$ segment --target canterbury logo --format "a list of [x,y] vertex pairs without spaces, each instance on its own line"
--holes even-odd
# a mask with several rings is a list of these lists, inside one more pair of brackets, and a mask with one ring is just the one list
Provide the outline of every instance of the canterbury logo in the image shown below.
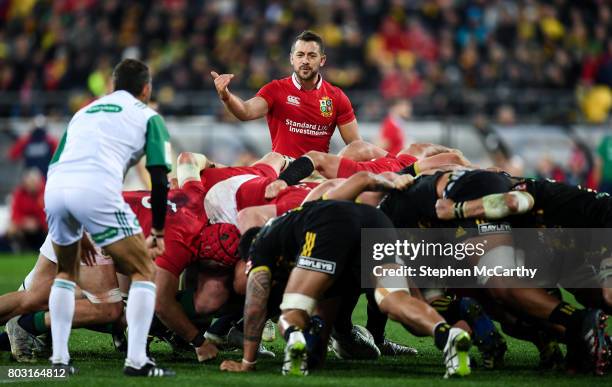
[[305,236],[305,241],[300,255],[306,257],[310,257],[315,244],[316,237],[316,233],[311,232],[307,232]]
[[287,102],[288,104],[297,105],[295,106],[300,105],[300,98],[298,97],[289,95],[288,97],[287,95]]

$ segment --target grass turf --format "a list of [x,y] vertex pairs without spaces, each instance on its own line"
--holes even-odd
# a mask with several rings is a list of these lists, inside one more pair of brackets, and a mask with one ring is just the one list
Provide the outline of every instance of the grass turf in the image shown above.
[[[415,347],[420,351],[417,357],[399,358],[384,357],[376,362],[354,361],[340,361],[330,355],[325,369],[304,378],[280,376],[283,342],[279,339],[268,345],[276,354],[277,359],[260,361],[257,372],[245,374],[231,374],[219,371],[219,365],[222,359],[240,360],[240,352],[221,352],[217,360],[204,364],[197,364],[194,354],[174,355],[166,344],[157,343],[152,346],[153,355],[159,363],[174,369],[178,374],[176,378],[160,380],[126,378],[121,373],[123,357],[113,349],[110,336],[81,329],[73,331],[70,343],[71,355],[80,370],[80,374],[67,381],[43,382],[65,386],[131,386],[154,385],[197,386],[205,385],[222,386],[360,386],[433,386],[448,385],[461,386],[474,385],[485,386],[492,385],[515,386],[533,385],[544,386],[581,386],[612,385],[612,375],[600,378],[585,375],[571,376],[556,372],[541,372],[537,370],[538,355],[533,345],[508,338],[509,350],[506,356],[506,367],[499,371],[487,371],[474,369],[470,377],[460,380],[443,380],[442,354],[434,347],[431,338],[417,338],[410,335],[398,324],[391,322],[387,325],[387,336],[392,339]],[[0,294],[15,290],[35,263],[35,257],[30,255],[20,256],[0,256]],[[354,315],[354,322],[365,325],[365,306],[362,300]],[[0,367],[19,365],[10,359],[9,353],[0,353]],[[479,361],[479,354],[473,349],[472,357]],[[47,361],[41,361],[38,365],[47,366]]]

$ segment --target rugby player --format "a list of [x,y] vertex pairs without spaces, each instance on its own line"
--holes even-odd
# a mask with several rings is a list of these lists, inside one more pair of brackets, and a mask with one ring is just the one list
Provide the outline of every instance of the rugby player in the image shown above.
[[[381,210],[387,214],[397,228],[438,227],[455,228],[463,232],[455,234],[463,239],[481,237],[485,236],[474,219],[455,220],[451,223],[445,223],[438,218],[436,212],[436,201],[441,198],[447,198],[457,202],[463,202],[489,195],[508,193],[516,183],[507,175],[503,173],[480,170],[456,170],[451,172],[442,171],[415,179],[414,185],[403,191],[392,191],[380,205]],[[554,325],[560,332],[564,332],[573,356],[582,356],[591,370],[600,375],[604,373],[607,363],[606,358],[607,346],[605,336],[605,316],[600,309],[584,309],[576,308],[547,293],[545,289],[529,287],[527,282],[520,288],[521,281],[507,278],[488,277],[479,279],[479,284],[488,286],[484,291],[494,299],[523,314]],[[490,242],[484,255],[478,259],[477,265],[515,267],[514,250],[511,237],[509,242],[503,235],[511,236],[511,231],[486,235]],[[460,215],[463,207],[453,207]],[[511,225],[507,224],[500,229],[509,230]],[[529,201],[525,195],[517,195],[523,199]]]
[[340,178],[347,178],[361,171],[366,171],[378,174],[386,172],[395,172],[405,169],[414,176],[427,171],[447,166],[466,166],[470,165],[469,161],[457,150],[435,144],[421,143],[412,144],[395,155],[390,154],[375,145],[359,140],[348,145],[337,155],[314,151],[310,151],[294,161],[288,166],[285,172],[285,178],[280,177],[266,189],[266,198],[273,198],[277,192],[311,175],[315,170],[327,179]]
[[226,109],[241,121],[253,120],[266,116],[272,141],[272,150],[286,156],[296,158],[311,150],[328,153],[331,138],[337,125],[344,142],[348,144],[360,138],[357,121],[350,102],[341,89],[332,85],[323,79],[319,69],[327,63],[323,42],[320,36],[310,31],[305,31],[297,36],[292,46],[289,59],[294,71],[290,77],[272,81],[261,88],[254,98],[244,101],[229,91],[228,86],[234,74],[224,74],[220,75],[213,71],[212,75],[217,92]]
[[[170,191],[168,197],[166,234],[164,235],[166,250],[154,259],[157,269],[155,280],[157,291],[156,314],[167,327],[193,346],[199,361],[204,361],[217,356],[217,347],[204,339],[204,334],[190,321],[198,315],[206,315],[217,311],[228,299],[230,290],[227,285],[231,280],[237,256],[236,252],[239,235],[236,227],[229,224],[208,225],[208,218],[203,204],[206,191],[200,179],[200,169],[204,168],[208,162],[204,157],[183,153],[178,157],[177,172],[179,189]],[[153,220],[153,215],[150,204],[151,194],[147,191],[124,192],[124,197],[146,230]],[[187,266],[194,262],[204,263],[207,270],[200,271],[197,292],[189,291],[180,292],[177,298],[181,274]]]
[[[125,375],[156,377],[174,376],[174,372],[157,366],[146,354],[147,337],[155,307],[154,267],[150,257],[162,254],[164,250],[163,238],[168,181],[166,174],[171,169],[169,136],[162,118],[146,105],[150,98],[152,86],[148,67],[138,60],[124,59],[113,70],[113,92],[87,105],[74,115],[50,164],[45,192],[45,209],[54,250],[58,258],[58,273],[52,287],[49,298],[53,346],[52,365],[72,373],[77,371],[70,363],[68,344],[75,306],[75,289],[79,271],[79,249],[84,227],[90,232],[94,241],[108,253],[123,272],[130,276],[132,281],[126,311],[126,317],[129,330],[127,355],[124,368]],[[153,215],[151,234],[146,242],[136,217],[121,196],[123,177],[128,167],[139,159],[145,153],[147,157],[147,166],[152,182],[151,204]]]
[[[238,206],[256,199],[257,186],[266,186],[256,183],[257,179],[268,179],[267,175],[275,177],[284,161],[280,155],[272,153],[264,157],[252,167],[219,167],[200,154],[184,152],[178,156],[177,169],[178,190],[171,190],[169,194],[166,234],[165,238],[167,251],[156,259],[156,282],[158,289],[157,315],[163,323],[180,337],[194,347],[199,361],[209,360],[217,355],[217,348],[208,331],[201,330],[191,321],[199,316],[209,316],[220,309],[229,299],[234,264],[237,258],[236,251],[239,234],[237,228],[232,223],[221,223],[221,213],[226,215]],[[151,215],[148,192],[125,192],[125,197],[143,226],[150,224]],[[195,291],[187,289],[177,293],[179,286],[179,277],[189,264],[198,262],[202,270],[198,270],[198,277]],[[212,192],[214,196],[219,188],[219,200],[213,202],[222,204],[221,208],[215,207],[204,199]],[[233,200],[231,194],[234,181],[238,181]],[[263,201],[263,188],[259,196]],[[212,216],[208,215],[207,208],[211,210]]]
[[[393,227],[388,218],[372,207],[345,201],[325,200],[308,203],[273,220],[260,229],[252,229],[243,235],[241,242],[246,247],[241,251],[248,252],[248,278],[246,288],[244,357],[242,362],[224,361],[220,369],[236,372],[255,370],[257,348],[268,313],[267,306],[273,285],[286,284],[280,307],[282,314],[279,320],[281,331],[287,342],[282,374],[304,375],[308,373],[306,331],[318,301],[333,295],[339,295],[345,290],[359,288],[360,256],[359,251],[361,228],[385,228],[391,232]],[[468,351],[470,344],[469,335],[463,330],[450,327],[439,314],[428,305],[410,295],[407,282],[404,287],[391,289],[379,283],[375,291],[376,300],[381,310],[393,319],[401,322],[417,334],[434,336],[435,345],[445,353],[446,376],[464,376],[470,373]],[[348,185],[355,184],[377,190],[395,188],[394,183],[368,173],[369,182],[360,174],[344,183]],[[311,266],[315,261],[324,265],[316,267]]]
[[[167,326],[193,345],[199,360],[206,360],[216,353],[216,348],[209,343],[203,345],[197,341],[202,335],[189,336],[189,332],[183,333],[191,324],[186,318],[194,318],[198,315],[207,315],[219,309],[228,298],[229,291],[227,283],[231,282],[238,238],[236,226],[222,224],[208,225],[203,207],[204,190],[200,182],[186,181],[180,189],[171,190],[168,195],[165,241],[166,248],[164,253],[156,258],[157,314]],[[40,269],[36,271],[37,285],[33,287],[27,285],[32,295],[27,292],[16,292],[15,296],[23,295],[27,302],[26,307],[17,310],[22,313],[37,311],[35,318],[43,320],[27,323],[34,328],[23,327],[36,336],[45,332],[44,318],[48,319],[48,312],[45,318],[46,301],[55,269],[55,256],[51,247],[51,241],[47,237],[47,242],[41,248]],[[147,191],[128,191],[123,194],[124,198],[138,218],[139,222],[145,229],[149,229],[152,223],[151,204],[151,193]],[[177,296],[178,286],[178,277],[187,265],[192,262],[205,262],[207,270],[201,271],[199,281],[200,285],[197,292],[182,291]],[[74,318],[76,326],[113,322],[118,317],[101,319],[87,308],[87,300],[78,300]],[[106,274],[116,283],[112,264],[108,273],[105,266],[84,267],[85,273],[94,272],[100,276],[98,287],[104,286],[108,282]],[[114,303],[122,300],[118,289],[113,289],[109,296],[115,298]],[[99,291],[95,287],[94,300],[104,299],[106,293]],[[112,260],[102,258],[97,247],[98,261],[102,264],[112,263]],[[23,326],[24,316],[18,321]],[[25,282],[31,284],[30,275]],[[99,314],[105,313],[102,309]]]
[[[605,229],[612,229],[612,200],[609,194],[588,189],[578,186],[573,186],[549,180],[541,179],[513,178],[514,186],[507,192],[489,195],[458,203],[450,199],[439,199],[436,203],[436,214],[440,219],[451,220],[460,214],[455,212],[455,208],[462,208],[461,215],[466,218],[503,219],[513,215],[527,214],[519,218],[513,218],[514,222],[520,221],[521,227],[578,228]],[[608,256],[612,246],[606,241],[590,248],[604,252],[599,254],[599,272],[602,283],[599,306],[612,311],[612,295],[611,282],[606,282],[612,279],[612,259]],[[585,246],[582,254],[588,253],[589,247]],[[589,303],[589,299],[579,299],[583,303]],[[573,235],[565,233],[566,238]]]
[[204,198],[204,211],[210,223],[225,223],[238,225],[238,215],[240,211],[254,207],[258,207],[260,213],[268,218],[279,215],[295,207],[299,206],[306,197],[317,184],[311,183],[288,187],[273,199],[267,200],[264,195],[266,187],[284,173],[280,172],[286,161],[280,154],[273,152],[266,155],[250,167],[228,167],[220,166],[209,161],[204,155],[188,152],[182,152],[178,158],[178,167],[179,185],[194,181],[203,186]]

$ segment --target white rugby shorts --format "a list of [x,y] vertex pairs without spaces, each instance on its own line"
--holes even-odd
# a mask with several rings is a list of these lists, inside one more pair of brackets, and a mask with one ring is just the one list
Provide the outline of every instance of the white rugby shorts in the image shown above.
[[70,245],[78,241],[82,236],[85,227],[97,245],[103,247],[130,236],[140,234],[142,230],[136,217],[121,195],[108,190],[94,190],[82,188],[54,188],[50,190],[48,186],[45,192],[45,208],[50,237],[57,245],[64,246]]

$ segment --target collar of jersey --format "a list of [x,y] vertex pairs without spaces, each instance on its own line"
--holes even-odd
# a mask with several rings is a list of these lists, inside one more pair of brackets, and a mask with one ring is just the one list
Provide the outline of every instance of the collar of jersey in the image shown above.
[[[291,77],[294,85],[299,91],[300,89],[301,91],[302,87],[298,79],[296,74],[293,72]],[[319,74],[318,73],[319,79],[316,85],[316,89],[320,89],[321,86],[323,81],[321,74]]]

